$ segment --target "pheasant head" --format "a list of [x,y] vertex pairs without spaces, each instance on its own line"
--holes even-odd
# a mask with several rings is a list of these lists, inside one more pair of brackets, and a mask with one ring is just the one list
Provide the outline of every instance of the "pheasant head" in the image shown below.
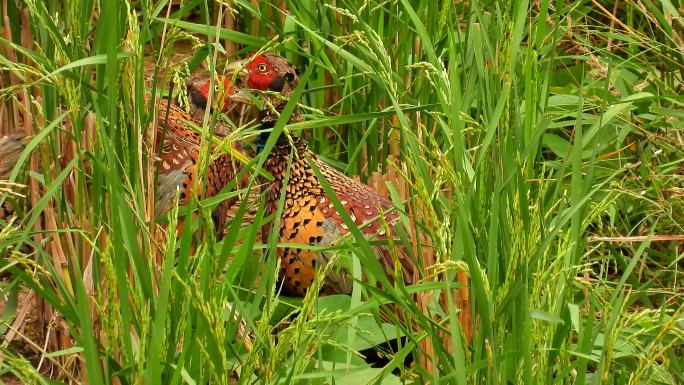
[[[190,101],[194,105],[200,108],[204,109],[208,108],[213,109],[217,108],[223,112],[227,112],[231,104],[231,96],[235,94],[235,89],[231,83],[230,77],[220,76],[212,81],[211,77],[205,76],[200,77],[191,77],[186,84]],[[209,92],[213,89],[213,92]]]
[[[264,105],[261,111],[261,125],[272,125],[278,119],[279,113],[284,107],[299,82],[298,71],[288,60],[278,55],[266,53],[258,55],[251,55],[249,58],[231,63],[226,67],[226,72],[229,76],[236,73],[235,85],[239,88],[263,92]],[[245,98],[243,93],[239,92],[231,99],[236,102],[251,103],[251,99]],[[296,121],[301,119],[298,109],[293,112],[290,121]]]

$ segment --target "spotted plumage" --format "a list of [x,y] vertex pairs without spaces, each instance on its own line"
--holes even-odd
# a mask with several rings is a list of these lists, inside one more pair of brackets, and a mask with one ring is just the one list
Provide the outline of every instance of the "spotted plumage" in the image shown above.
[[[181,203],[188,203],[195,187],[199,163],[201,144],[201,134],[193,126],[200,126],[201,122],[175,104],[163,99],[157,101],[158,114],[157,129],[158,168],[159,172],[156,196],[156,215],[162,215],[170,208],[177,191],[179,191]],[[210,160],[205,176],[204,190],[199,189],[193,192],[199,197],[211,197],[216,195],[235,178],[241,167],[241,163],[233,158],[230,154],[223,153]],[[238,198],[231,198],[221,202],[212,214],[216,227],[219,236],[227,219],[228,211]],[[221,123],[217,121],[215,130],[225,132],[229,130]],[[243,151],[242,147],[237,141],[231,144],[236,151]],[[215,146],[210,147],[215,151]]]
[[[286,182],[283,212],[280,223],[279,236],[281,244],[328,246],[350,231],[318,179],[311,163],[315,165],[332,189],[348,215],[367,237],[376,240],[388,240],[385,222],[392,232],[397,225],[398,215],[391,202],[369,187],[348,177],[320,160],[308,147],[302,139],[293,137],[293,145],[287,140],[279,140],[265,163],[265,169],[273,175],[276,181],[267,188],[267,211],[270,215],[276,211],[282,187]],[[325,267],[329,259],[328,253],[295,247],[287,247],[276,250],[281,262],[280,274],[285,294],[303,296],[313,282],[316,267]],[[344,271],[329,273],[323,286],[322,293],[351,293],[351,283],[348,275]],[[383,245],[374,247],[379,259],[389,277],[394,275],[394,259],[388,247]],[[398,247],[398,259],[402,267],[403,278],[406,283],[412,283],[414,266],[404,248]],[[286,173],[290,177],[285,181]]]
[[[3,185],[3,181],[9,180],[12,171],[17,162],[20,155],[24,148],[24,138],[23,134],[18,133],[0,137],[0,192],[1,196],[12,190],[11,186],[5,187]],[[3,199],[3,203],[0,206],[0,219],[7,219],[14,213],[14,209],[11,205],[9,201]]]
[[24,146],[23,134],[19,133],[0,137],[0,160],[0,180],[5,180],[9,179],[10,174],[15,165]]
[[[192,126],[202,126],[203,109],[213,104],[208,102],[210,79],[196,77],[188,87],[194,101],[203,103],[194,107],[195,114],[187,112],[174,103],[164,99],[158,99],[155,104],[157,118],[153,127],[156,131],[155,159],[157,159],[158,181],[156,191],[155,213],[159,216],[165,214],[171,207],[177,193],[180,193],[181,205],[190,202],[190,194],[194,193],[200,196],[211,197],[217,194],[234,179],[241,167],[241,163],[237,161],[229,154],[212,155],[205,174],[205,184],[196,186],[197,170],[201,146],[201,134]],[[0,137],[0,180],[8,179],[11,171],[24,147],[23,134],[14,134],[9,136]],[[235,203],[237,198],[232,198],[222,201],[212,214],[219,236],[225,224],[229,208]],[[214,89],[216,94],[223,100],[219,104],[222,110],[226,111],[229,101],[224,96],[235,91],[226,78],[221,78],[222,82],[213,82],[222,86]],[[0,218],[7,217],[14,211],[7,201],[0,206]],[[218,121],[213,130],[224,134],[230,129]],[[242,146],[236,142],[231,145],[237,151],[243,151]],[[205,187],[195,191],[195,187]],[[217,150],[212,145],[212,151]]]
[[[278,140],[265,162],[264,167],[276,180],[267,187],[267,211],[270,215],[276,212],[281,192],[284,186],[284,205],[279,227],[279,243],[294,246],[278,248],[277,254],[281,262],[280,275],[285,294],[303,296],[312,284],[316,269],[326,265],[330,257],[327,253],[303,248],[296,245],[328,246],[350,231],[318,179],[310,162],[314,163],[332,189],[348,215],[367,237],[376,240],[384,240],[395,236],[398,223],[398,214],[389,201],[370,187],[348,177],[320,160],[308,147],[304,140],[291,135],[289,139],[283,135]],[[290,95],[298,83],[297,70],[285,59],[276,55],[266,54],[231,64],[228,68],[240,72],[241,85],[257,90],[277,92],[281,95],[265,94],[266,104],[275,107],[262,110],[261,123],[264,128],[271,127],[278,117],[278,112],[285,104],[282,98]],[[324,294],[351,292],[350,276],[342,270],[327,275],[322,290]],[[404,247],[397,247],[395,254],[402,269],[403,280],[408,284],[414,283],[415,266]],[[376,245],[375,250],[381,264],[390,278],[394,277],[395,259],[388,245]],[[300,116],[296,109],[290,120],[298,120]],[[286,186],[285,175],[289,175]]]

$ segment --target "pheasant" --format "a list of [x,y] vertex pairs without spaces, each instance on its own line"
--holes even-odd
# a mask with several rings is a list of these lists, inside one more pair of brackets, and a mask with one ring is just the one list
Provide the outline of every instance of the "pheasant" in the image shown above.
[[[267,213],[272,214],[277,211],[280,195],[285,183],[285,197],[279,232],[279,243],[296,244],[315,246],[327,246],[350,231],[318,179],[312,166],[311,161],[325,178],[354,224],[368,237],[377,240],[388,240],[388,235],[394,236],[399,214],[389,200],[365,184],[350,178],[320,160],[308,147],[307,142],[291,134],[289,139],[281,134],[263,166],[274,178],[274,182],[266,188]],[[264,108],[261,112],[261,128],[272,128],[286,102],[283,98],[287,98],[298,85],[298,71],[284,58],[270,53],[229,64],[227,71],[240,71],[237,79],[247,88],[262,91],[269,91],[265,105],[271,104],[274,108]],[[295,296],[304,296],[313,283],[316,268],[323,268],[331,257],[325,252],[294,247],[279,247],[276,251],[281,263],[279,277],[282,283],[283,293]],[[321,294],[350,294],[352,281],[346,271],[334,274],[328,274],[322,287]],[[410,284],[414,283],[416,267],[405,248],[400,246],[396,249],[404,283]],[[376,245],[375,251],[389,279],[394,277],[395,259],[388,245]],[[258,150],[269,134],[265,132],[257,140]],[[295,111],[290,120],[300,120],[299,111]],[[267,226],[264,233],[268,234],[270,230]],[[384,223],[389,225],[389,234]],[[289,179],[285,180],[289,168]]]
[[[156,147],[158,155],[157,167],[159,172],[156,193],[155,211],[157,216],[162,215],[169,210],[176,194],[179,190],[181,204],[188,203],[195,184],[200,151],[201,134],[191,127],[202,125],[203,108],[213,108],[212,102],[208,102],[211,81],[209,77],[191,79],[187,85],[190,97],[195,107],[193,113],[188,113],[176,104],[165,99],[158,99],[155,104],[158,113],[156,123]],[[204,196],[209,197],[214,196],[236,177],[242,165],[229,154],[223,153],[210,162],[207,169]],[[11,171],[24,147],[24,138],[22,133],[0,137],[0,180],[8,179]],[[213,100],[219,101],[219,108],[223,111],[228,110],[231,100],[225,96],[235,92],[228,78],[220,78],[215,82],[216,86]],[[219,238],[225,224],[229,208],[236,202],[237,197],[222,201],[212,214]],[[0,208],[0,219],[7,217],[14,211],[6,201]],[[230,130],[222,123],[216,122],[215,132],[225,134]],[[243,152],[242,146],[236,142],[232,144],[234,151]],[[201,191],[196,192],[201,195]]]
[[[214,108],[209,100],[211,80],[208,76],[200,79],[194,78],[187,85],[192,104],[200,109],[192,113],[188,113],[175,104],[163,99],[157,101],[158,114],[157,129],[157,150],[160,146],[159,173],[156,195],[156,214],[161,215],[169,209],[178,188],[182,203],[187,203],[196,179],[200,150],[201,134],[192,128],[192,124],[201,126],[204,107]],[[215,196],[232,180],[236,177],[241,168],[241,163],[233,158],[230,154],[224,153],[209,163],[206,175],[205,197]],[[226,96],[235,92],[228,78],[220,77],[215,83],[214,100],[218,101],[220,110],[226,112],[230,105],[230,99]],[[221,202],[212,214],[219,238],[226,222],[228,211],[238,198],[231,198]],[[214,131],[220,135],[224,135],[230,130],[223,123],[217,122]],[[237,142],[233,142],[233,149],[238,152],[243,152],[243,147]],[[197,191],[198,195],[202,196],[202,191]]]

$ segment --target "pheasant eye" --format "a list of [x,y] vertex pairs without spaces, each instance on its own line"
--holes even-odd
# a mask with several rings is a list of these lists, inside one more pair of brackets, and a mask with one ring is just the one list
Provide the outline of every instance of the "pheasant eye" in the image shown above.
[[260,64],[257,66],[257,70],[260,72],[265,73],[267,70],[267,66],[264,64]]
[[219,84],[217,83],[215,84],[214,85],[214,92],[218,93],[219,91]]

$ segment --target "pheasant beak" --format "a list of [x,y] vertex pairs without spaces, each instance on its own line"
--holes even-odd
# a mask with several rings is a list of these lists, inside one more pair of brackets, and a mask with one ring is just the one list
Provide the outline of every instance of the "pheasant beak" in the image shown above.
[[228,96],[230,100],[231,103],[252,104],[253,104],[253,102],[251,94],[245,90],[239,89],[236,87],[234,93]]
[[231,63],[226,66],[225,71],[227,77],[234,78],[233,84],[238,87],[242,87],[246,86],[250,73],[246,68],[247,62],[246,60],[240,60]]

